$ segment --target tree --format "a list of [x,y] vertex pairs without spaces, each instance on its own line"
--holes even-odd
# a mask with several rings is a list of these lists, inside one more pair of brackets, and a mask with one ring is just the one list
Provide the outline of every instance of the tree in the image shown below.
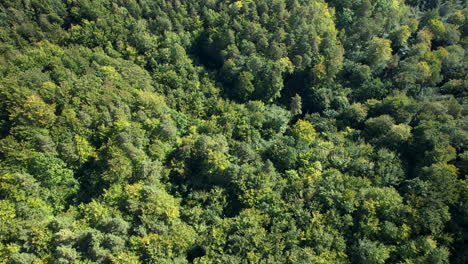
[[38,153],[33,153],[28,165],[28,169],[29,173],[36,177],[43,187],[47,188],[49,192],[49,198],[57,210],[60,210],[64,208],[66,204],[66,200],[70,198],[76,193],[78,186],[78,181],[74,178],[74,174],[72,170],[68,168],[64,162],[50,154]]
[[315,138],[316,138],[317,134],[312,124],[309,122],[305,120],[298,120],[295,125],[291,128],[291,132],[292,136],[296,139],[299,144],[303,143],[308,144],[309,144],[313,143]]
[[459,181],[457,178],[458,173],[458,169],[454,166],[450,164],[442,164],[434,164],[429,167],[425,167],[421,170],[419,178],[426,181],[429,185],[425,195],[429,196],[433,199],[439,201],[443,201],[448,203],[452,203],[458,200],[459,190]]
[[237,86],[236,88],[239,94],[239,98],[243,101],[247,101],[247,100],[252,94],[255,90],[255,88],[252,82],[254,80],[254,76],[249,72],[244,71],[245,72],[240,72],[238,88]]
[[14,112],[10,113],[10,119],[11,119],[20,124],[34,124],[40,127],[50,127],[53,123],[56,117],[54,113],[55,109],[55,106],[46,104],[42,99],[42,98],[36,95],[33,95],[28,97],[24,103],[20,108],[13,110]]
[[295,96],[291,98],[291,102],[290,109],[292,115],[294,116],[302,114],[302,99],[297,93]]
[[368,137],[379,137],[384,135],[389,132],[394,125],[394,121],[393,118],[388,115],[381,115],[381,116],[373,118],[369,118],[365,123],[365,132]]
[[371,41],[367,50],[367,61],[374,71],[378,71],[386,67],[392,56],[391,40],[386,39],[382,38],[374,37]]
[[385,263],[385,262],[390,256],[392,250],[381,243],[366,239],[359,239],[356,246],[356,252],[353,254],[356,254],[356,261],[359,261],[360,263],[371,264]]

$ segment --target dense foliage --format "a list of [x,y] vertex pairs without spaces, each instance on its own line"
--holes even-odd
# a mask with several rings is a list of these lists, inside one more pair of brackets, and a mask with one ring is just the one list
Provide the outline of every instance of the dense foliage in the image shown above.
[[0,13],[0,263],[26,264],[39,263],[348,263],[378,264],[468,263],[468,62],[467,57],[468,9],[464,0],[242,0],[1,0]]

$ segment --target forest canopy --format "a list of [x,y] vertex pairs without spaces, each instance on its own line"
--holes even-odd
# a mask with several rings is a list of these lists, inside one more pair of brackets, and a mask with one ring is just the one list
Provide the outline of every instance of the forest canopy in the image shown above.
[[2,0],[0,6],[0,264],[91,263],[194,263],[198,264],[267,263],[457,264],[468,263],[468,57],[468,6],[460,0],[36,0]]

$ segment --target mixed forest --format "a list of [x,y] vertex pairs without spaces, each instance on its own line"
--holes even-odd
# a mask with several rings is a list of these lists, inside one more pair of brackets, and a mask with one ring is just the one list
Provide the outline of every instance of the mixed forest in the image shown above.
[[468,3],[462,0],[0,0],[0,263],[23,264],[68,263],[257,264],[348,264],[421,264],[468,263],[468,34]]

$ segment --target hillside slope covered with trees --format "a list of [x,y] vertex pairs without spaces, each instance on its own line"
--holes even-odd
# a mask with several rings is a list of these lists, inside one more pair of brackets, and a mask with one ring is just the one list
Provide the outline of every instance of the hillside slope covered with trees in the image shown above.
[[199,264],[272,263],[459,264],[468,263],[468,58],[468,6],[460,0],[56,0],[0,0],[0,264],[79,263],[195,263]]

